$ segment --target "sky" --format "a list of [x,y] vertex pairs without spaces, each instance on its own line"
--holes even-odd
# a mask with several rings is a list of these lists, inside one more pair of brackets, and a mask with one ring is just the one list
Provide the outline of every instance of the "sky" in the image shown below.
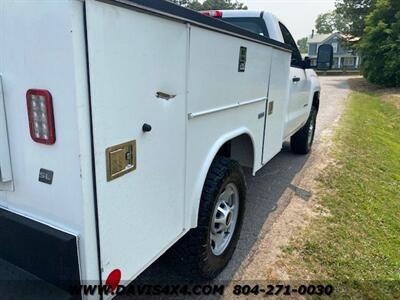
[[333,10],[335,0],[239,0],[246,4],[250,10],[264,10],[272,13],[278,17],[289,29],[296,41],[299,39],[310,35],[315,23],[316,18],[320,14]]

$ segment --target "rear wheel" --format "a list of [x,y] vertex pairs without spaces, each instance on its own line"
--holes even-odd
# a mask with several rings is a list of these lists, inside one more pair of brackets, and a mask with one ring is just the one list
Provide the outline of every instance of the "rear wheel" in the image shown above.
[[174,251],[190,272],[193,277],[200,279],[213,279],[220,273],[229,261],[232,256],[237,244],[239,238],[245,206],[246,186],[243,171],[238,163],[225,157],[216,157],[210,168],[203,188],[198,218],[198,227],[193,229],[186,235],[182,239],[175,247]]
[[294,153],[302,154],[306,154],[310,152],[314,139],[316,125],[317,111],[316,107],[313,106],[310,113],[309,117],[305,125],[296,133],[291,137],[291,148]]

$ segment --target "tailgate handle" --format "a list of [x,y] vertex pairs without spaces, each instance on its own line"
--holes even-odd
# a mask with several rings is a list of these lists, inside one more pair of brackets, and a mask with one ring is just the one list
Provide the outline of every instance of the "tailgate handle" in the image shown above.
[[169,100],[175,98],[176,96],[176,95],[164,93],[159,91],[159,92],[156,93],[156,96],[157,98],[161,98],[165,100]]

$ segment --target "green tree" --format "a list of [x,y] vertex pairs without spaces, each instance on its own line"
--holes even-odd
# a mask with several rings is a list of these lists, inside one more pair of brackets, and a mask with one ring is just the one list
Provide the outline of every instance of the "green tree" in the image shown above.
[[169,1],[179,5],[187,7],[185,6],[188,6],[191,1],[189,0],[171,0]]
[[195,0],[169,0],[169,1],[182,6],[195,10],[200,10],[202,9],[202,5],[199,1]]
[[321,14],[317,17],[315,25],[318,34],[328,34],[337,31],[352,37],[362,37],[364,30],[366,16],[373,10],[376,0],[336,0],[335,5],[335,10],[331,12]]
[[199,1],[195,0],[196,1],[190,1],[189,6],[188,4],[188,8],[198,11],[202,10],[202,5]]
[[205,0],[202,5],[202,9],[206,10],[217,9],[247,9],[247,7],[245,4],[238,2],[240,1],[222,0]]
[[318,34],[329,34],[335,31],[335,13],[333,12],[329,12],[327,13],[319,14],[315,22],[315,27]]
[[307,53],[308,51],[308,44],[307,46],[308,38],[306,37],[303,38],[297,41],[297,44],[301,53]]
[[235,1],[229,0],[207,0],[202,3],[201,3],[197,0],[170,0],[170,1],[188,8],[196,10],[202,10],[223,9],[247,9],[246,5],[236,0]]
[[365,24],[365,20],[368,14],[373,10],[376,0],[336,0],[335,5],[336,8],[335,11],[336,16],[335,21],[335,26],[336,30],[348,35],[355,37],[362,37],[364,32]]
[[363,57],[362,69],[364,77],[371,82],[387,86],[400,86],[400,0],[377,0],[375,8],[367,18],[365,22],[366,26],[364,35],[358,46],[358,48]]

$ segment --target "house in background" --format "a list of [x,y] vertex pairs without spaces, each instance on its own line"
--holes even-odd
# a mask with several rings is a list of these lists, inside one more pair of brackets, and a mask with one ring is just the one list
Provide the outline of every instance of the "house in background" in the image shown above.
[[355,51],[355,50],[348,46],[348,43],[356,41],[355,39],[350,40],[344,35],[340,33],[324,34],[314,34],[314,30],[308,41],[308,55],[311,60],[311,65],[316,67],[317,61],[317,54],[319,46],[323,44],[328,44],[332,45],[334,53],[334,60],[332,69],[341,70],[339,69],[348,70],[358,70],[361,62],[361,58]]

